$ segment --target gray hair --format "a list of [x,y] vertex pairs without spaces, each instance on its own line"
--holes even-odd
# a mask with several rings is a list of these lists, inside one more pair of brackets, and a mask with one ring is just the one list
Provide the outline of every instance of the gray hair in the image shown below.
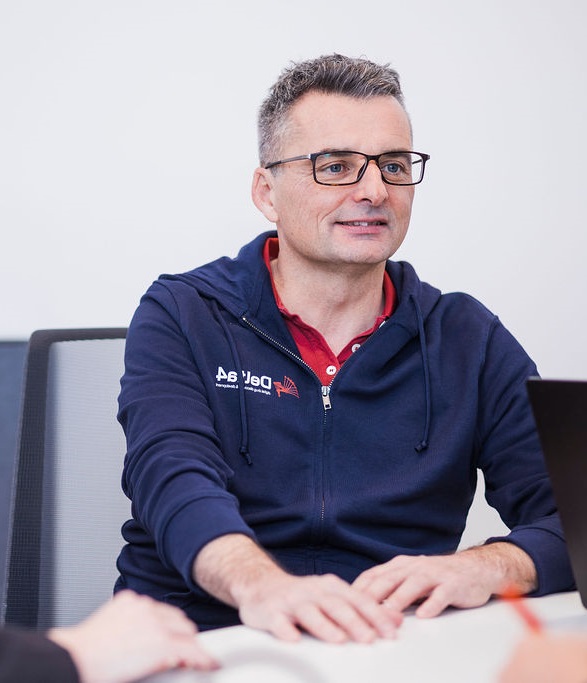
[[283,71],[260,107],[258,121],[259,156],[261,165],[274,161],[279,153],[279,148],[288,123],[288,115],[291,108],[303,95],[310,91],[345,95],[361,99],[366,99],[377,96],[392,96],[405,108],[398,73],[387,64],[379,65],[364,58],[352,58],[338,54],[332,54],[293,64]]

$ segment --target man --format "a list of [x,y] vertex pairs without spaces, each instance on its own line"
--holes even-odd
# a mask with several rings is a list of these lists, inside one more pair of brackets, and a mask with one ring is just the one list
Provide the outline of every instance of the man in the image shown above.
[[[415,185],[422,181],[427,155],[413,151],[412,134],[396,71],[364,60],[331,55],[295,65],[283,73],[260,110],[260,165],[253,177],[252,200],[278,231],[259,236],[233,259],[224,258],[183,275],[161,277],[144,296],[129,329],[119,416],[129,441],[123,487],[133,502],[133,519],[126,524],[118,587],[129,587],[182,607],[202,629],[243,622],[293,641],[302,629],[329,642],[393,637],[405,607],[420,602],[415,614],[434,617],[449,605],[473,608],[505,589],[536,595],[572,587],[572,577],[523,382],[537,369],[496,317],[466,294],[445,295],[419,280],[410,264],[389,262],[407,233]],[[455,554],[474,492],[477,467],[484,471],[489,499],[512,530],[507,537]]]
[[54,628],[46,634],[9,629],[0,629],[0,683],[38,683],[55,680],[61,683],[120,683],[134,681],[141,677],[179,666],[207,670],[218,669],[218,663],[201,648],[196,638],[197,628],[179,609],[159,603],[146,596],[138,596],[130,591],[123,591],[80,624],[72,627]]

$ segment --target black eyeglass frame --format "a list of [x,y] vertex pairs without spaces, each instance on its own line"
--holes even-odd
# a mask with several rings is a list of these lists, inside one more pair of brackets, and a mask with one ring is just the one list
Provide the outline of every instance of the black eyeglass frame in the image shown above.
[[[421,183],[424,177],[426,163],[430,158],[429,154],[407,150],[397,150],[389,151],[376,155],[370,155],[352,150],[332,150],[301,155],[265,164],[262,168],[270,169],[276,166],[295,161],[302,160],[311,160],[312,164],[313,178],[316,183],[325,186],[348,186],[360,182],[370,162],[375,161],[379,169],[379,159],[387,155],[395,155],[408,154],[420,156],[422,163],[422,171],[419,181],[408,183],[397,183],[387,180],[380,169],[382,179],[384,183],[396,186],[412,186]],[[355,154],[363,156],[366,160],[363,166],[359,170],[357,177],[354,181],[338,183],[326,183],[318,180],[316,174],[316,158],[329,154]]]

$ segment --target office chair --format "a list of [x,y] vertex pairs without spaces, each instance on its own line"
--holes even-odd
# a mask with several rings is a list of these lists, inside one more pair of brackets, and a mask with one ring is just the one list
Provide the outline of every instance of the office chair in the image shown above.
[[0,341],[0,599],[5,595],[8,548],[11,529],[10,523],[12,494],[16,460],[16,447],[24,369],[27,345],[27,341]]
[[116,420],[119,380],[123,372],[123,356],[126,328],[74,330],[43,330],[34,332],[29,341],[22,410],[7,590],[4,608],[6,623],[38,629],[71,625],[83,619],[110,597],[117,574],[115,561],[123,542],[120,532],[121,524],[130,517],[130,502],[122,492],[120,482],[125,446],[122,430]]

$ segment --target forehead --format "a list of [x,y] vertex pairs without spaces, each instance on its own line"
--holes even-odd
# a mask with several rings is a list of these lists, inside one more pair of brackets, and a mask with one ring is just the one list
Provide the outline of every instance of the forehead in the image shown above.
[[283,141],[285,153],[299,154],[332,149],[350,149],[372,154],[395,149],[409,149],[411,145],[411,128],[406,112],[396,99],[390,96],[379,96],[363,99],[343,95],[315,92],[309,92],[297,101],[291,108]]

